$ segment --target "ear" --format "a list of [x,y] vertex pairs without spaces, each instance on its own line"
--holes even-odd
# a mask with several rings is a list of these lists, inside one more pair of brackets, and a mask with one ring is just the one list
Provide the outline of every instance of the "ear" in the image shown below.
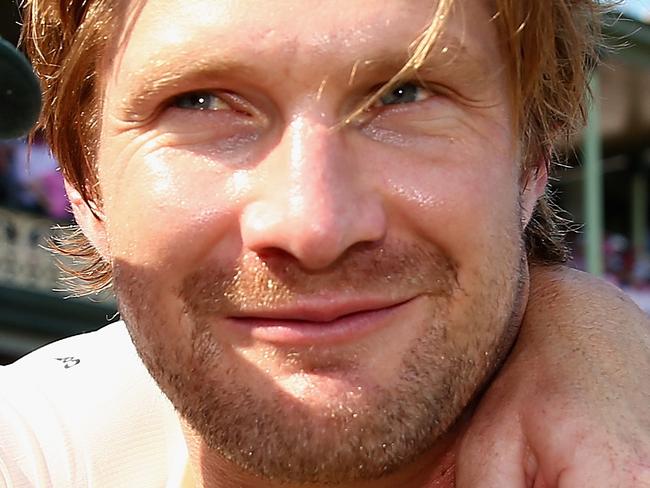
[[522,182],[521,198],[522,220],[522,229],[527,226],[531,219],[538,200],[544,195],[548,181],[548,166],[546,160],[540,160],[536,166],[530,169],[523,175]]
[[64,180],[65,188],[76,221],[83,233],[105,261],[110,262],[107,243],[105,217],[103,213],[97,207],[94,202],[85,200],[77,189],[72,186],[67,180]]

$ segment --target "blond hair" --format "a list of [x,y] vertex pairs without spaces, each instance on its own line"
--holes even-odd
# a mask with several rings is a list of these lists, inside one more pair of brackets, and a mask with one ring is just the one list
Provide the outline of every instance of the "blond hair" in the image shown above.
[[[495,12],[493,19],[503,44],[510,74],[514,115],[524,154],[522,165],[525,170],[532,170],[542,162],[551,167],[554,148],[559,139],[567,139],[584,123],[589,74],[596,64],[603,2],[591,0],[494,0]],[[44,108],[39,125],[43,129],[67,181],[78,190],[86,201],[101,206],[95,167],[100,125],[102,97],[99,70],[104,51],[119,19],[115,0],[25,0],[23,42],[42,84],[44,92]],[[538,202],[532,219],[524,232],[529,261],[540,263],[561,263],[567,258],[560,217],[546,194]],[[111,267],[77,228],[55,246],[59,252],[77,260],[80,266],[70,271],[84,282],[86,293],[108,288],[111,282]],[[413,75],[431,51],[453,6],[454,0],[439,0],[430,25],[413,44],[409,61],[386,85],[352,115],[350,119],[405,78]]]

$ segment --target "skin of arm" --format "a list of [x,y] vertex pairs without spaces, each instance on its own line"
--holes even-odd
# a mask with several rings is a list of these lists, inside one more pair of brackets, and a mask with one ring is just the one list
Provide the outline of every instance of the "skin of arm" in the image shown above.
[[529,301],[518,340],[503,367],[481,400],[460,446],[455,485],[459,488],[579,487],[604,488],[650,487],[650,320],[625,294],[615,287],[593,276],[561,266],[531,267],[531,284]]

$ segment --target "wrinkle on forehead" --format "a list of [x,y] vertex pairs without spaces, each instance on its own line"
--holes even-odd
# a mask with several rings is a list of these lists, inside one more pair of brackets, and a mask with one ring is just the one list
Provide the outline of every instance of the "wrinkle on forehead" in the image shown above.
[[[189,6],[176,0],[157,0],[153,3],[146,0],[117,0],[115,8],[117,14],[115,27],[120,36],[112,36],[113,42],[105,61],[119,65],[138,23],[153,15],[155,22],[146,26],[144,30],[152,32],[158,31],[165,34],[156,38],[171,47],[178,47],[187,42],[187,31],[178,30],[178,24],[183,16],[159,15],[163,10],[167,12],[192,10],[195,14],[192,18],[194,29],[209,28],[215,33],[230,30],[239,34],[246,33],[245,37],[256,43],[268,35],[285,35],[283,41],[287,50],[300,46],[311,51],[335,42],[347,49],[369,42],[379,32],[394,28],[400,22],[394,11],[388,16],[379,8],[373,18],[367,15],[367,10],[359,5],[355,10],[366,13],[365,23],[354,22],[343,9],[337,17],[329,16],[327,21],[336,22],[337,28],[326,31],[313,28],[314,23],[298,15],[291,15],[296,5],[303,3],[292,0],[276,0],[277,7],[270,8],[267,1],[260,13],[251,15],[257,2],[253,0],[220,0],[196,0]],[[394,9],[398,16],[406,17],[415,15],[422,18],[422,25],[415,25],[411,22],[405,23],[412,41],[429,25],[431,15],[436,9],[437,1],[424,0],[416,1],[402,1],[399,8]],[[490,19],[496,11],[496,0],[474,0],[487,7]],[[468,1],[454,0],[454,10],[467,11]],[[315,8],[312,15],[319,24],[323,20],[319,15],[319,9]],[[424,7],[427,16],[419,15]],[[244,5],[247,1],[253,5],[249,8]],[[279,29],[290,25],[293,29]],[[251,24],[250,19],[259,21]]]
[[[368,8],[359,6],[350,14],[349,8],[337,13],[331,8],[322,16],[323,9],[306,9],[301,6],[302,2],[278,1],[276,7],[270,8],[266,3],[264,9],[254,2],[247,8],[247,0],[237,2],[196,0],[184,3],[182,9],[176,0],[158,0],[154,3],[143,0],[132,0],[122,3],[121,21],[115,24],[125,26],[116,40],[113,52],[116,56],[109,56],[109,61],[114,58],[119,67],[126,50],[133,43],[141,50],[155,50],[156,45],[169,49],[187,49],[191,46],[205,48],[213,46],[219,50],[226,45],[249,49],[255,46],[260,46],[270,39],[283,45],[285,59],[290,59],[300,50],[304,49],[313,54],[329,49],[332,44],[336,44],[338,49],[354,49],[377,38],[377,32],[394,31],[401,23],[402,35],[413,39],[421,29],[425,29],[428,18],[422,16],[422,25],[413,27],[412,22],[399,22],[423,11],[409,2],[400,1],[391,9],[379,8],[368,1]],[[423,12],[430,13],[432,9],[427,7]],[[179,15],[168,15],[176,11]]]

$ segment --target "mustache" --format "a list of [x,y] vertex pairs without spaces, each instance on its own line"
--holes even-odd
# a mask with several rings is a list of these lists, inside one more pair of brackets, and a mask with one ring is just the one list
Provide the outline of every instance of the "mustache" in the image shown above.
[[423,246],[416,243],[398,241],[388,245],[384,243],[359,243],[347,250],[335,263],[324,269],[315,271],[303,268],[297,259],[284,252],[270,253],[264,256],[253,253],[245,253],[228,266],[218,262],[207,263],[183,279],[178,295],[194,314],[226,314],[288,306],[302,300],[321,298],[325,299],[349,296],[371,297],[398,301],[422,294],[439,297],[450,297],[457,286],[457,264],[439,249],[431,245]]

